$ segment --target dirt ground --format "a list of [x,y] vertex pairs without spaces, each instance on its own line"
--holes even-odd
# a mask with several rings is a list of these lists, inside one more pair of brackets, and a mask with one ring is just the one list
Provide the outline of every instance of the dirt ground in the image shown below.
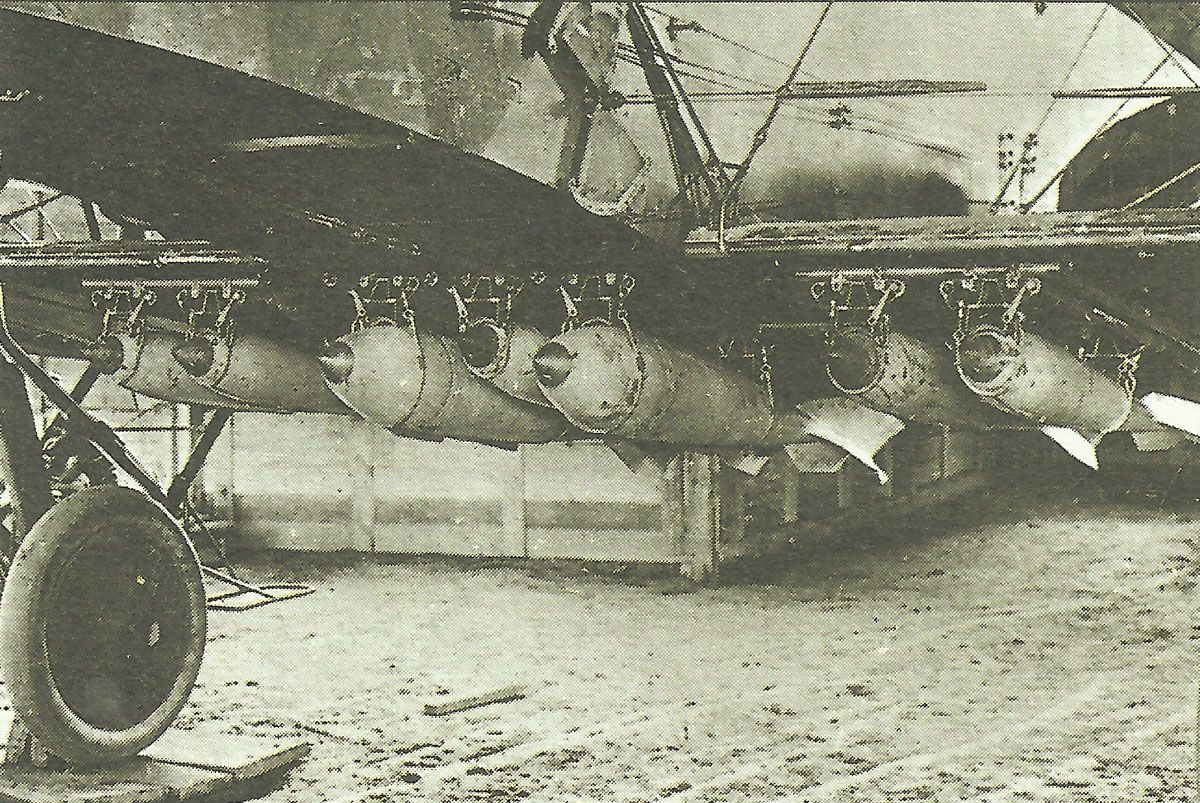
[[[962,505],[934,520],[804,548],[761,575],[695,591],[671,579],[600,576],[574,569],[429,562],[375,563],[290,558],[273,564],[280,576],[309,575],[320,588],[314,596],[244,614],[213,613],[206,664],[180,725],[311,740],[313,754],[268,801],[516,800],[543,801],[1076,801],[1191,800],[1194,790],[1200,628],[1194,620],[1200,509],[1058,494],[1031,503],[1017,495],[989,498],[986,515]],[[527,698],[443,717],[425,716],[423,704],[516,683],[527,686]]]

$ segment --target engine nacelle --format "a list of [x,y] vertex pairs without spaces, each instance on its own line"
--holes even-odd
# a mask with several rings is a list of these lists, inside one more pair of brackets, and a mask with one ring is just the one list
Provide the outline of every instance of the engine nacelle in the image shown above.
[[753,380],[733,369],[645,336],[609,324],[588,324],[568,331],[550,340],[535,355],[534,364],[542,394],[571,422],[584,431],[636,440],[695,447],[745,446],[763,444],[775,418],[767,393]]
[[351,412],[325,383],[320,364],[313,355],[254,333],[237,333],[214,341],[197,337],[182,342],[173,349],[174,356],[199,383],[226,397],[258,407],[285,412],[309,412],[347,414]]
[[360,415],[401,435],[430,439],[452,438],[487,443],[547,442],[566,438],[573,430],[555,410],[529,404],[509,395],[471,373],[456,344],[448,338],[423,330],[385,324],[358,329],[332,343],[319,358],[324,377],[333,393]]

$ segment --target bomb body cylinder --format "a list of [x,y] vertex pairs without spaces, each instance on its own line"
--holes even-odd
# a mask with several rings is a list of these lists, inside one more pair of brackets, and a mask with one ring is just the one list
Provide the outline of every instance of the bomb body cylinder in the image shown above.
[[694,447],[754,446],[763,444],[775,420],[769,396],[758,383],[732,368],[620,327],[591,323],[566,332],[548,342],[535,356],[534,363],[543,394],[567,419],[584,431],[638,440]]
[[442,335],[418,329],[389,325],[374,325],[353,332],[335,341],[319,358],[325,379],[332,391],[356,413],[401,435],[433,439],[450,438],[488,443],[547,442],[566,438],[573,430],[556,411],[516,399],[470,372],[456,343]]
[[199,383],[224,396],[259,407],[284,412],[308,412],[348,414],[351,410],[328,388],[316,356],[255,333],[235,333],[229,336],[212,341],[205,338],[191,338],[172,349],[175,357]]
[[108,338],[100,347],[107,353],[93,355],[109,369],[116,384],[143,395],[172,402],[239,410],[253,410],[262,408],[223,395],[202,384],[177,361],[173,353],[184,341],[184,335],[160,331],[147,331],[136,335],[122,333]]
[[915,422],[980,426],[1000,419],[999,414],[964,386],[957,375],[952,354],[947,349],[938,349],[918,339],[896,331],[889,331],[878,338],[868,331],[855,329],[840,333],[832,344],[826,359],[826,371],[832,383],[842,392],[873,408],[891,413],[903,419]]
[[1084,433],[1101,434],[1124,428],[1156,428],[1142,407],[1133,404],[1131,396],[1115,378],[1076,358],[1067,348],[1027,331],[1017,336],[991,328],[981,328],[961,339],[958,346],[958,372],[967,387],[995,407],[1045,425],[1069,427]]

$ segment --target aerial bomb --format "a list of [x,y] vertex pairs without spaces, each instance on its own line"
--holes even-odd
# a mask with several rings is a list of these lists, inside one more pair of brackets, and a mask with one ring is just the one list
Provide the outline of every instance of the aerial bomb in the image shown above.
[[263,409],[251,404],[231,398],[203,385],[176,360],[173,350],[184,342],[184,335],[163,331],[146,331],[136,334],[120,333],[84,348],[82,353],[91,361],[99,363],[118,385],[140,394],[167,401],[212,407],[242,410]]
[[567,437],[573,429],[554,410],[530,404],[511,396],[471,373],[457,345],[447,337],[417,328],[378,324],[353,331],[330,344],[318,359],[328,386],[342,401],[365,418],[402,435],[430,439],[451,438],[496,444],[555,441]]
[[500,325],[492,321],[478,321],[471,324],[459,335],[458,343],[467,366],[474,375],[491,383],[506,393],[522,400],[544,406],[550,406],[539,388],[533,362],[534,356],[548,340],[537,329],[511,324]]
[[909,421],[976,426],[998,420],[1000,416],[965,387],[956,374],[953,357],[948,350],[936,348],[911,336],[891,330],[878,337],[863,329],[853,329],[838,333],[826,357],[826,373],[836,388],[866,405]]
[[958,373],[968,388],[996,408],[1035,421],[1044,432],[1077,459],[1093,468],[1097,468],[1095,449],[1103,435],[1118,430],[1142,432],[1162,429],[1141,404],[1135,404],[1130,393],[1115,379],[1078,359],[1066,348],[1027,331],[1013,334],[984,326],[959,340],[957,352]]
[[298,349],[257,334],[240,332],[214,340],[196,336],[177,344],[172,350],[175,359],[202,385],[224,396],[259,407],[286,412],[311,412],[345,414],[350,412],[346,406],[327,386],[320,366],[315,357]]
[[758,383],[738,371],[622,327],[599,323],[576,327],[550,340],[536,353],[533,362],[541,392],[573,424],[587,432],[645,441],[697,447],[743,446],[763,443],[775,420],[769,396]]

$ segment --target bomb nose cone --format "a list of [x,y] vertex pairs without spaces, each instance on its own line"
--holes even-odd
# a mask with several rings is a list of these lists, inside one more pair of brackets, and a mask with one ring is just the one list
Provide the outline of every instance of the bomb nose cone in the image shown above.
[[974,382],[985,383],[995,380],[1001,373],[1008,362],[1010,350],[997,334],[985,332],[965,339],[959,349],[959,364],[965,377]]
[[533,363],[539,384],[543,387],[553,388],[562,384],[571,372],[577,356],[560,343],[550,342],[543,346],[534,356]]
[[482,369],[491,365],[497,360],[501,347],[501,336],[499,331],[495,326],[485,323],[477,323],[468,327],[459,337],[459,345],[465,361],[471,368]]
[[350,346],[342,342],[335,342],[328,345],[318,357],[318,361],[325,379],[332,384],[343,384],[349,377],[354,367],[354,353]]
[[172,349],[172,353],[175,358],[191,375],[199,377],[204,375],[211,369],[215,359],[215,352],[213,344],[201,338],[192,338],[175,345]]
[[841,335],[833,344],[827,357],[827,366],[830,377],[842,389],[852,392],[864,390],[874,382],[880,367],[880,357],[877,346],[871,337],[861,332],[852,332]]

